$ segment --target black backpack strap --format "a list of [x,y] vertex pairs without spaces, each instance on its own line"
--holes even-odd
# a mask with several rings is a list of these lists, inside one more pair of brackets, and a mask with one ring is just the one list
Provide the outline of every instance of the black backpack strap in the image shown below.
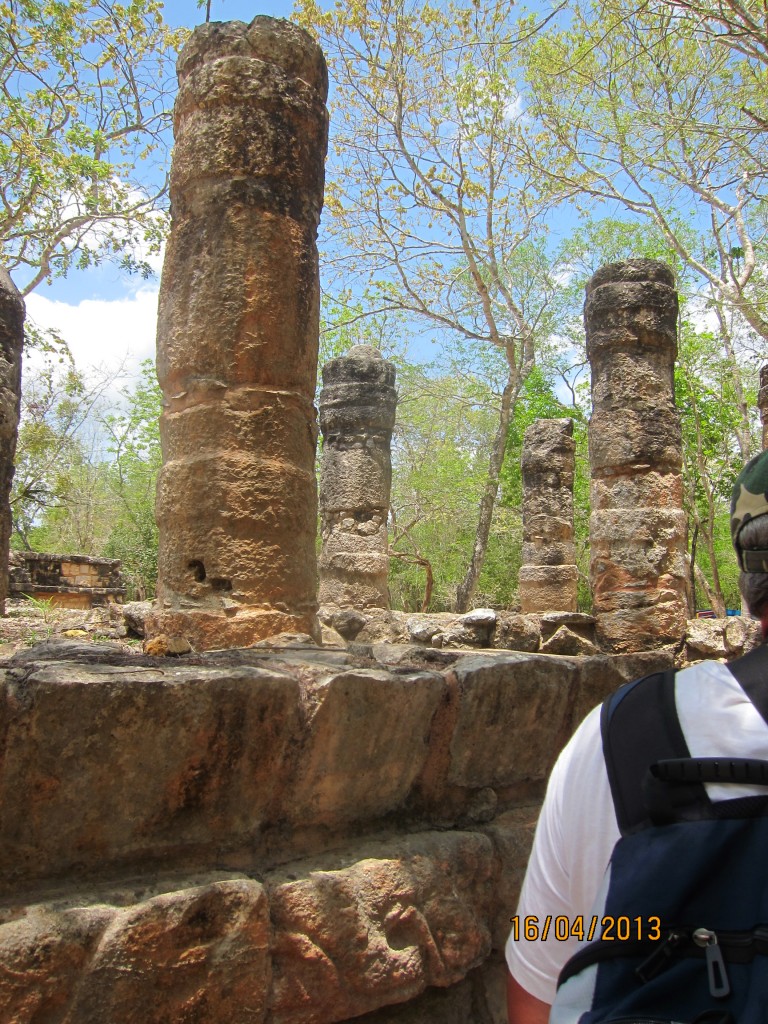
[[756,649],[728,664],[728,668],[739,683],[764,720],[768,723],[768,645],[762,645]]
[[[649,767],[656,762],[691,758],[679,721],[675,703],[675,672],[669,671],[650,675],[622,687],[603,703],[601,722],[603,751],[618,824],[622,835],[632,834],[654,823],[654,818],[648,808]],[[710,806],[703,783],[686,781],[685,785],[675,787],[674,804]]]

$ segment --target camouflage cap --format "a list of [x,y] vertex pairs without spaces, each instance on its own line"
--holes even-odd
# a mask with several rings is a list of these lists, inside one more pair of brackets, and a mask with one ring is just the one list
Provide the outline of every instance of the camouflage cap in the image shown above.
[[741,570],[747,572],[768,572],[768,550],[743,549],[738,538],[742,527],[751,519],[768,513],[768,449],[753,458],[747,463],[734,484],[731,505],[731,517],[730,522],[732,539]]

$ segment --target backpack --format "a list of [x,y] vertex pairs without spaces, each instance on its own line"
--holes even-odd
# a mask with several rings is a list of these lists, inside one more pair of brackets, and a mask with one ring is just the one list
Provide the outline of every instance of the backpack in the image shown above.
[[[651,675],[623,686],[603,703],[601,724],[604,758],[620,832],[592,921],[595,937],[572,956],[561,973],[549,1024],[659,1024],[768,1024],[768,760],[691,758],[675,709],[675,675],[672,671]],[[764,719],[768,722],[768,647],[760,647],[728,666]],[[712,802],[706,794],[704,782],[765,785],[767,794]]]

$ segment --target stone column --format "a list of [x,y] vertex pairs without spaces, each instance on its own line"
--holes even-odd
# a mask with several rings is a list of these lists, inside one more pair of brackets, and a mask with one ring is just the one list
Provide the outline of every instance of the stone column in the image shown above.
[[598,641],[606,651],[631,652],[679,643],[684,635],[687,615],[686,592],[686,518],[683,509],[681,425],[674,401],[673,370],[675,360],[678,305],[673,275],[665,264],[645,259],[635,259],[602,267],[587,285],[584,315],[592,380],[592,415],[589,427],[592,513],[590,524],[591,560],[590,568]]
[[322,204],[327,130],[327,71],[321,50],[305,31],[285,21],[259,16],[250,23],[209,23],[196,28],[178,60],[179,90],[174,112],[175,146],[171,176],[172,225],[161,282],[158,327],[158,375],[164,396],[161,430],[163,465],[158,482],[157,514],[160,536],[157,610],[151,621],[150,631],[185,635],[198,649],[241,646],[285,630],[319,635],[316,616],[316,513],[314,396],[319,328],[319,290],[316,236]]
[[13,476],[20,410],[21,382],[21,362],[23,345],[25,310],[24,302],[6,270],[0,267],[0,615],[5,615],[5,602],[8,595],[8,567],[11,524],[10,498]]
[[759,378],[758,405],[762,427],[762,446],[763,450],[768,449],[768,363],[760,367]]
[[322,550],[320,562],[320,604],[362,609],[372,607],[389,608],[388,583],[387,524],[391,485],[390,444],[396,409],[395,366],[371,346],[360,345],[352,348],[346,356],[330,360],[322,370],[323,386],[319,402],[320,425],[323,436],[320,487]]
[[573,489],[575,467],[575,444],[573,438],[573,419],[538,419],[525,431],[522,460],[523,500],[523,562],[519,575],[519,594],[522,613],[556,611],[575,612],[577,608],[577,568],[575,562]]

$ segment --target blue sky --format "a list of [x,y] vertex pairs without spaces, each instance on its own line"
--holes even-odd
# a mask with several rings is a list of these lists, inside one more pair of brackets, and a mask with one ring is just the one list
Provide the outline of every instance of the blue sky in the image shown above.
[[[65,278],[56,279],[50,286],[44,284],[26,298],[27,313],[39,326],[56,328],[67,340],[78,368],[85,370],[92,366],[110,372],[122,368],[123,382],[134,375],[141,360],[155,356],[155,328],[161,259],[154,259],[155,277],[147,281],[122,273],[111,264],[79,272],[73,271]],[[291,0],[260,0],[256,3],[239,0],[211,0],[211,20],[249,20],[258,14],[290,18],[292,5]],[[164,16],[169,25],[192,27],[205,20],[205,8],[197,5],[196,0],[169,0],[164,5]]]

